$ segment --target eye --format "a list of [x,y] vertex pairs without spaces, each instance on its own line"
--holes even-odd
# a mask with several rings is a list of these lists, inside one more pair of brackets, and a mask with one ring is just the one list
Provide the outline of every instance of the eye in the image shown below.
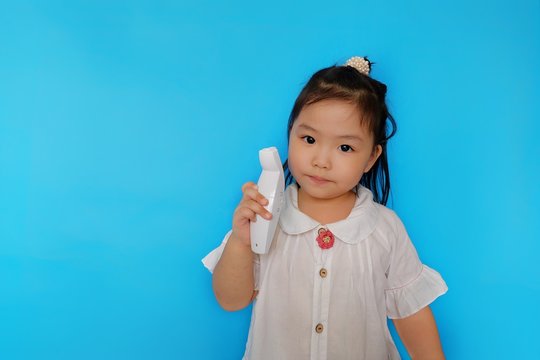
[[313,137],[309,136],[303,136],[302,138],[305,142],[309,144],[313,144],[315,143],[315,139]]
[[340,145],[340,150],[344,152],[349,152],[353,151],[353,148],[351,146],[347,145]]

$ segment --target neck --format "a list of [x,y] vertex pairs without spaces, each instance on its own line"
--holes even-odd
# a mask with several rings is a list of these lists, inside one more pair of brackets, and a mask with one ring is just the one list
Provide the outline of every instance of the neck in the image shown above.
[[344,219],[348,217],[356,201],[356,195],[352,190],[338,197],[328,199],[312,197],[300,188],[298,191],[298,206],[299,210],[321,224],[330,224]]

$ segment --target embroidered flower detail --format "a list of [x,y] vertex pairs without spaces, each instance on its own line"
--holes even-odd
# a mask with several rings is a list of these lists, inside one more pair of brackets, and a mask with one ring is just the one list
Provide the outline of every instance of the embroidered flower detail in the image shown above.
[[318,230],[318,235],[316,239],[319,246],[323,249],[329,249],[334,246],[334,241],[335,241],[333,233],[330,230],[322,228]]

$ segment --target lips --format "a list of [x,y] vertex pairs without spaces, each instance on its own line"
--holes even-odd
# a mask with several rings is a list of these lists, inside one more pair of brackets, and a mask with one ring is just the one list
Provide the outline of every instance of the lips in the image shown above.
[[330,182],[330,181],[324,178],[316,176],[309,176],[308,174],[308,178],[314,183],[320,185],[322,185]]

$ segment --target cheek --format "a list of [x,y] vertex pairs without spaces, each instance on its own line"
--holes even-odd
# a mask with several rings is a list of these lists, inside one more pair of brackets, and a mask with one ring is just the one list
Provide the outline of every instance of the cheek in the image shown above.
[[351,180],[351,183],[355,186],[359,183],[364,173],[361,169],[358,169],[358,171],[351,172],[350,176]]
[[301,165],[300,153],[294,143],[290,143],[289,149],[288,152],[288,163],[289,169],[293,175],[293,177],[300,163]]
[[355,185],[359,182],[364,173],[364,163],[359,159],[351,163],[345,164],[342,167],[344,176],[345,176]]

